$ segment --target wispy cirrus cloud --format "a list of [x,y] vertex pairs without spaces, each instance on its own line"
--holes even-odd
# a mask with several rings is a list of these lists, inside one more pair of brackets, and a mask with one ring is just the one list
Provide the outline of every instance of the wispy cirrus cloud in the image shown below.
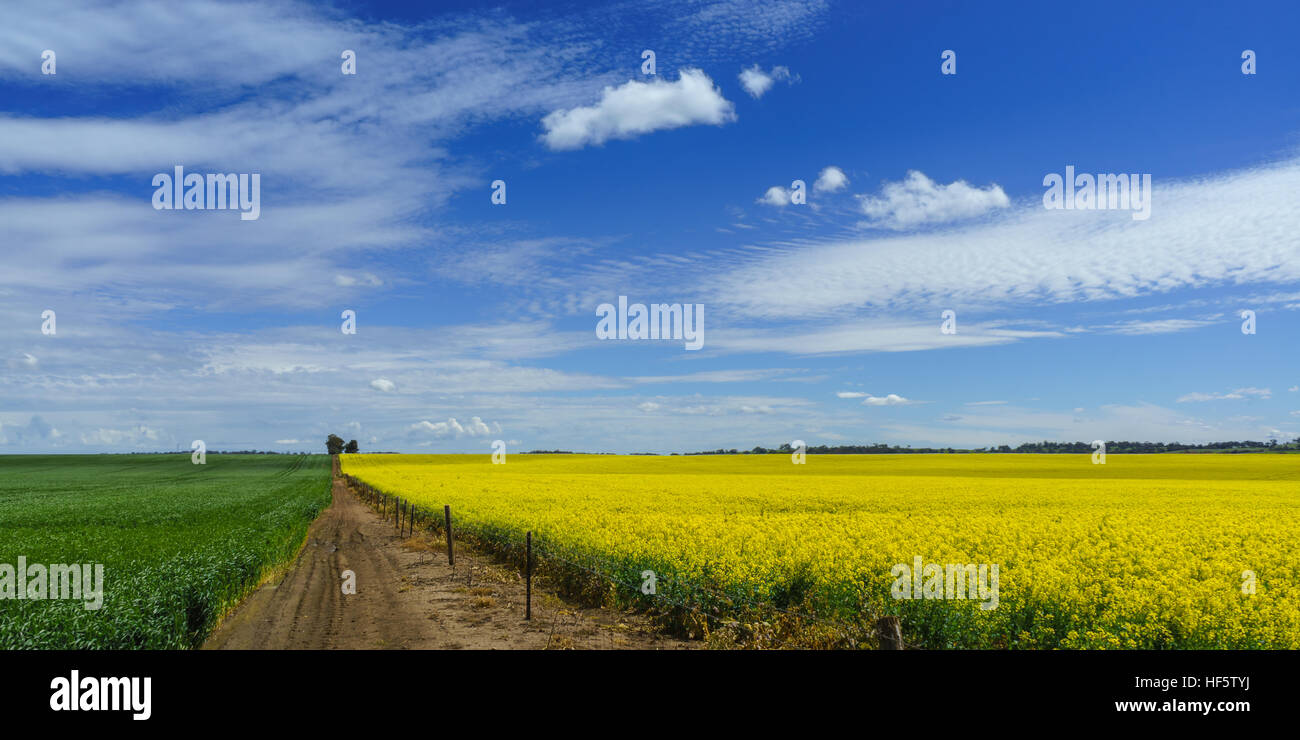
[[[716,301],[757,318],[821,317],[900,307],[932,306],[939,302],[982,307],[1012,307],[1037,303],[1056,304],[1121,299],[1215,285],[1284,284],[1300,280],[1300,214],[1286,194],[1300,189],[1300,159],[1186,182],[1161,182],[1157,187],[1151,220],[1137,223],[1125,211],[1047,211],[1037,199],[1005,209],[990,221],[920,233],[827,240],[755,250],[750,258],[737,257],[733,269],[711,279]],[[1148,324],[1139,328],[1184,328],[1176,324]]]
[[1239,388],[1232,391],[1221,393],[1208,393],[1196,392],[1185,394],[1177,399],[1177,403],[1200,402],[1219,400],[1244,400],[1250,398],[1266,399],[1271,398],[1271,390],[1267,388],[1260,388],[1249,387],[1245,388]]

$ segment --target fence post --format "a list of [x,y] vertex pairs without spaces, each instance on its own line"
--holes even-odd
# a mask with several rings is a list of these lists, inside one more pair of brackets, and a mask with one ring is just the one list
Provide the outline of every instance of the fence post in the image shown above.
[[879,650],[903,650],[903,642],[899,619],[895,616],[886,616],[877,620],[876,629],[879,640]]
[[525,620],[531,620],[531,586],[532,564],[532,532],[528,531],[526,537],[526,610]]
[[447,548],[448,562],[450,566],[454,567],[454,560],[453,539],[451,515],[449,505],[445,505],[444,508]]

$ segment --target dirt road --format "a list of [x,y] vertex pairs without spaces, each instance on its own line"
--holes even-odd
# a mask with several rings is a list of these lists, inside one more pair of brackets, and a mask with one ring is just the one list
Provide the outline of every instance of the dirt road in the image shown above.
[[[305,547],[281,581],[264,584],[222,622],[203,649],[519,649],[568,648],[623,649],[677,649],[697,646],[653,632],[641,617],[609,610],[577,608],[533,586],[533,620],[523,620],[524,587],[518,573],[457,541],[455,572],[446,562],[444,542],[419,531],[412,537],[399,537],[392,528],[349,491],[344,481],[336,475],[333,484],[333,503],[311,526]],[[343,573],[349,570],[355,574],[356,594],[343,594]]]

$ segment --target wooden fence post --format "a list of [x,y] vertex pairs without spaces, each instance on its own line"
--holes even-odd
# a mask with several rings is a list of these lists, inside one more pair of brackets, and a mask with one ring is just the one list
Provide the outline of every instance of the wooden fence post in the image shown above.
[[903,650],[903,642],[899,619],[895,616],[888,616],[877,619],[876,630],[879,641],[879,650]]
[[454,567],[454,560],[453,539],[451,515],[449,505],[444,506],[448,562],[450,566]]
[[531,620],[531,586],[532,564],[532,532],[528,531],[526,537],[526,610],[525,620]]

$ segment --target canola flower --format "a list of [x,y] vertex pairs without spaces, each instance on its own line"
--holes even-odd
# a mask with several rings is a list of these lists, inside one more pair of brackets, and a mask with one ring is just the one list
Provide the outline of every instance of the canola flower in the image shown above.
[[[821,618],[898,615],[908,642],[928,647],[1116,649],[1299,648],[1300,636],[1300,457],[1288,455],[1109,455],[1106,465],[1092,465],[1089,455],[811,455],[803,466],[782,455],[698,456],[513,455],[505,465],[494,465],[485,455],[343,455],[343,471],[425,507],[453,506],[459,530],[497,541],[519,541],[531,529],[543,550],[599,570],[624,585],[640,583],[646,569],[657,574],[661,594],[688,598],[720,593],[730,603],[809,609]],[[974,600],[900,600],[891,596],[892,567],[918,556],[935,563],[996,563],[1001,571],[998,608],[983,611]],[[1245,571],[1254,573],[1253,594],[1243,589]]]

